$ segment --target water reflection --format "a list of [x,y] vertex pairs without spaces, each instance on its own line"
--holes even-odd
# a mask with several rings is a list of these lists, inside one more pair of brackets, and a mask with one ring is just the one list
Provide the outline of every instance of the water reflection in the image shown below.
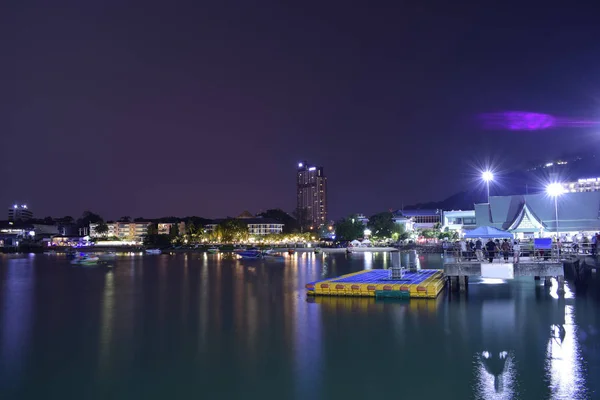
[[[471,282],[468,295],[452,296],[445,292],[436,299],[379,300],[369,297],[305,297],[304,284],[320,279],[392,264],[395,260],[383,254],[297,254],[276,262],[231,259],[207,254],[119,257],[114,272],[74,268],[57,258],[44,257],[46,264],[35,266],[29,258],[18,265],[0,265],[0,384],[8,383],[37,392],[38,397],[59,398],[60,388],[77,386],[109,398],[164,398],[174,393],[194,397],[238,399],[260,393],[263,398],[306,399],[398,397],[460,399],[579,399],[593,392],[592,371],[599,371],[598,344],[599,329],[596,305],[567,290],[565,296],[554,298],[552,290],[528,280]],[[432,255],[424,255],[422,267],[436,266]]]
[[4,259],[8,262],[5,271],[5,275],[2,279],[1,286],[2,294],[0,337],[0,387],[14,385],[19,378],[24,368],[24,363],[31,335],[32,321],[34,313],[33,289],[36,283],[36,276],[34,266],[26,259]]
[[571,305],[567,305],[564,310],[565,314],[565,325],[552,325],[550,329],[550,336],[548,343],[546,354],[546,372],[549,378],[551,395],[553,399],[583,399],[588,397],[585,388],[585,379],[582,369],[582,358],[576,333],[576,327],[574,321],[574,310]]

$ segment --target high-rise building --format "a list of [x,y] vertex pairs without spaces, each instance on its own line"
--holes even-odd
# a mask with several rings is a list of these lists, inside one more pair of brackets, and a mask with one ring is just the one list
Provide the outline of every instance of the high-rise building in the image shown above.
[[33,215],[32,211],[28,209],[27,205],[14,204],[13,206],[8,209],[8,220],[11,221],[19,221],[17,220],[26,221],[32,219]]
[[310,165],[305,161],[298,163],[297,174],[297,217],[300,223],[303,227],[312,226],[316,229],[320,225],[328,222],[327,215],[327,178],[324,176],[323,167],[319,167]]

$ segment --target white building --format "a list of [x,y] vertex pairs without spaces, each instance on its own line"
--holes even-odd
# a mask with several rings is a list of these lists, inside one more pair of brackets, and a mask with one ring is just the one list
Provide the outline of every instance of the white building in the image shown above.
[[148,231],[148,226],[153,222],[145,221],[141,222],[107,222],[108,232],[104,235],[99,234],[96,230],[98,224],[90,224],[90,237],[94,238],[103,237],[117,237],[122,240],[130,240],[141,241]]
[[33,218],[33,214],[26,204],[21,205],[15,204],[8,209],[8,221],[27,221]]
[[476,225],[476,221],[475,210],[453,210],[451,211],[444,211],[442,219],[442,231],[455,231],[463,234],[465,230],[475,229]]
[[598,191],[600,190],[600,177],[598,178],[593,178],[579,179],[575,182],[569,182],[563,183],[564,191],[567,193],[585,192]]
[[409,218],[401,216],[395,216],[391,219],[397,224],[401,224],[404,225],[405,232],[410,232],[414,231],[415,227],[415,224],[413,218]]

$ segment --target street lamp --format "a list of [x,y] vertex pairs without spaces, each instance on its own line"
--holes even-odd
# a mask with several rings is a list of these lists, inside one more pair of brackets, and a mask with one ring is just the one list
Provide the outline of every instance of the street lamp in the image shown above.
[[492,172],[488,170],[487,170],[482,173],[482,179],[486,182],[487,190],[487,202],[489,205],[490,201],[490,183],[493,179],[494,177]]
[[546,188],[547,194],[554,198],[555,214],[556,229],[557,241],[560,235],[559,233],[558,214],[558,208],[557,201],[558,197],[564,193],[564,186],[560,183],[550,183]]

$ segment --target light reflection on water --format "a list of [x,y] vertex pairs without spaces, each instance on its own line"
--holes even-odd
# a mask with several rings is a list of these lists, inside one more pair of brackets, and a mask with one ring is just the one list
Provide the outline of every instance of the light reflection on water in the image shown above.
[[[43,393],[57,396],[60,385],[71,385],[82,392],[100,390],[107,396],[117,393],[123,398],[163,398],[178,387],[188,395],[242,399],[250,388],[264,391],[265,398],[319,399],[394,396],[401,386],[403,397],[464,399],[468,398],[491,399],[571,399],[588,398],[594,389],[590,371],[599,371],[596,340],[600,331],[595,303],[578,295],[568,283],[564,295],[531,280],[499,281],[474,280],[467,294],[445,293],[436,299],[413,299],[409,301],[377,301],[373,298],[319,297],[306,299],[304,288],[305,283],[364,269],[389,267],[391,258],[386,254],[330,254],[298,253],[281,261],[240,260],[222,255],[193,254],[117,257],[114,271],[74,268],[59,257],[0,258],[0,390],[16,387],[18,398],[38,398]],[[414,258],[405,257],[424,268],[439,267],[439,257],[424,254]],[[38,377],[52,374],[57,377],[52,384]],[[81,376],[86,367],[101,373]],[[134,384],[142,376],[145,390]],[[10,383],[5,380],[7,370],[12,373]],[[62,374],[53,373],[58,364]]]

